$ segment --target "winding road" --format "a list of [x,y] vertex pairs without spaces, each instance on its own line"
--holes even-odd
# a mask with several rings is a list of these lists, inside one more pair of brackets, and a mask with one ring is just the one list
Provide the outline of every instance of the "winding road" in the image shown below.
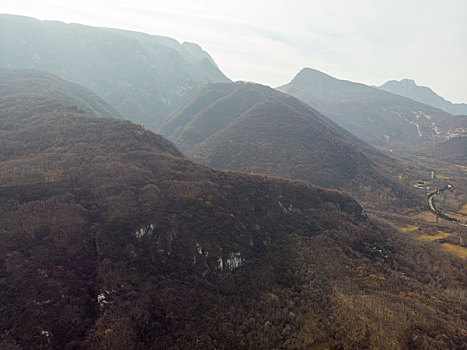
[[449,216],[440,212],[439,210],[435,208],[433,201],[435,196],[439,195],[441,193],[449,189],[451,189],[454,187],[450,184],[447,184],[446,186],[436,191],[429,194],[427,198],[428,204],[430,209],[433,213],[439,217],[450,221],[455,222],[463,226],[467,226],[467,225],[461,222],[457,219]]

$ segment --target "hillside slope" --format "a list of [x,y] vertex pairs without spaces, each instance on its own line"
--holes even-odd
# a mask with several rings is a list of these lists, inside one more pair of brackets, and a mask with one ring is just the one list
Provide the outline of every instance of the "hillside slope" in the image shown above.
[[467,114],[462,116],[456,116],[455,118],[443,134],[443,140],[435,144],[432,149],[432,155],[436,158],[453,164],[457,164],[467,166]]
[[209,82],[222,82],[229,81],[217,67],[211,57],[195,44],[187,43],[179,44],[175,39],[128,31],[105,28],[98,28],[75,24],[67,24],[55,21],[40,21],[32,18],[0,14],[0,68],[32,68],[54,73],[65,79],[84,85],[95,92],[120,112],[125,118],[152,128],[157,128],[164,118],[187,100],[200,87]]
[[435,142],[442,141],[440,134],[442,134],[453,117],[445,112],[427,105],[366,85],[337,79],[313,69],[305,68],[297,74],[291,82],[277,89],[294,96],[307,103],[321,112],[338,124],[362,139],[374,145],[396,150],[409,152],[415,148],[422,148]]
[[467,104],[463,103],[453,103],[440,96],[428,87],[417,85],[414,80],[408,79],[403,79],[399,81],[391,80],[378,87],[383,90],[406,97],[419,102],[445,111],[453,115],[467,115]]
[[[465,300],[460,292],[465,278],[462,262],[427,245],[423,246],[389,228],[368,220],[357,202],[347,195],[300,182],[214,170],[183,158],[173,145],[165,139],[129,122],[86,115],[80,108],[60,102],[28,103],[28,92],[15,98],[0,96],[0,258],[0,348],[5,349],[33,348],[56,349],[303,348],[461,348],[465,342]],[[6,146],[12,147],[8,154],[2,153]]]
[[216,84],[205,87],[179,111],[166,120],[159,132],[170,139],[191,158],[204,164],[218,168],[267,174],[305,180],[318,185],[347,191],[360,200],[373,204],[390,202],[398,199],[399,205],[413,201],[413,194],[395,181],[397,170],[400,166],[398,161],[376,150],[347,132],[318,112],[295,98],[279,92],[268,87],[249,83],[237,83],[233,84]]
[[20,108],[21,106],[17,102],[17,96],[28,97],[24,101],[25,105],[34,100],[61,102],[76,106],[83,110],[87,114],[99,117],[108,117],[122,119],[124,118],[112,107],[91,91],[79,85],[64,80],[53,74],[35,70],[19,69],[0,69],[0,95],[5,102],[10,97]]

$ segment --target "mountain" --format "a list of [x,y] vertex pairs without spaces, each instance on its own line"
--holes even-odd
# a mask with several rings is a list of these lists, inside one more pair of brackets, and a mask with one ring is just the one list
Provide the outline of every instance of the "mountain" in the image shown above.
[[188,160],[166,139],[128,121],[89,115],[80,107],[49,98],[46,88],[43,96],[35,89],[10,94],[4,82],[0,101],[0,349],[38,348],[48,349],[303,348],[461,348],[465,343],[465,304],[461,293],[465,276],[464,262],[366,217],[358,203],[346,194],[296,181],[215,170]]
[[125,118],[152,128],[157,128],[167,115],[183,104],[198,88],[209,82],[225,82],[229,80],[218,68],[210,56],[197,45],[190,43],[181,44],[170,38],[129,31],[105,28],[98,28],[76,24],[67,24],[55,21],[40,21],[32,18],[10,15],[0,15],[0,68],[32,68],[54,73],[65,79],[82,85],[94,91],[122,114]]
[[24,101],[23,107],[30,101],[49,101],[65,103],[76,106],[83,110],[87,114],[100,117],[108,117],[122,119],[124,118],[112,107],[91,91],[79,85],[64,80],[53,74],[35,70],[0,69],[0,95],[6,100],[11,99],[16,102],[16,96],[25,96],[29,97]]
[[296,97],[307,103],[321,112],[338,124],[362,139],[374,145],[409,152],[416,148],[420,149],[427,148],[425,145],[444,140],[440,137],[454,117],[443,111],[398,95],[392,94],[377,88],[366,85],[338,79],[313,69],[305,68],[297,74],[291,82],[277,89]]
[[217,168],[267,174],[295,179],[302,179],[321,186],[345,190],[364,202],[387,202],[404,199],[410,202],[413,198],[390,174],[395,173],[398,166],[397,160],[381,153],[344,130],[312,108],[295,98],[268,87],[257,84],[239,82],[239,83],[220,83],[207,86],[198,93],[177,112],[166,120],[159,132],[170,139],[189,157],[204,164]]
[[453,115],[467,115],[467,104],[463,103],[456,104],[446,100],[427,87],[416,85],[415,81],[410,79],[403,79],[399,81],[391,80],[378,87],[383,90],[406,97],[419,102],[445,111]]
[[438,159],[454,164],[467,166],[467,116],[456,116],[455,120],[451,124],[444,133],[443,140],[437,143],[433,146],[431,155]]

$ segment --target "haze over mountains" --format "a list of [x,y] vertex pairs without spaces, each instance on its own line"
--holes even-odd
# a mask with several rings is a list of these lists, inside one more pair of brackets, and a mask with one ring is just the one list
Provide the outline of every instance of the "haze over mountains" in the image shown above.
[[[167,116],[175,112],[203,86],[208,83],[229,81],[216,65],[210,56],[195,44],[187,43],[180,44],[171,38],[115,29],[94,27],[50,21],[39,21],[32,18],[9,15],[0,15],[0,67],[41,69],[86,86],[102,97],[125,118],[155,130],[161,126]],[[288,84],[278,89],[291,94],[312,106],[342,127],[371,144],[388,148],[409,150],[426,148],[428,143],[445,141],[460,128],[450,115],[432,107],[361,84],[342,81],[312,69],[304,69]]]
[[403,79],[399,81],[395,80],[391,80],[378,87],[383,90],[406,97],[419,102],[441,109],[453,115],[467,115],[467,104],[463,103],[453,103],[444,99],[428,87],[417,85],[414,80],[408,79]]
[[179,44],[175,39],[134,32],[107,28],[98,28],[75,24],[67,24],[55,21],[40,21],[32,18],[0,14],[0,68],[32,68],[54,73],[67,80],[78,83],[90,88],[120,112],[126,118],[152,128],[157,128],[167,115],[175,110],[203,85],[209,82],[225,82],[229,80],[217,67],[211,57],[196,44],[188,43]]
[[440,134],[440,140],[433,145],[431,152],[426,150],[427,154],[431,155],[436,158],[442,160],[455,164],[460,164],[467,165],[467,104],[455,104],[446,100],[427,87],[417,85],[413,80],[407,79],[400,80],[402,81],[391,80],[379,87],[380,89],[409,98],[416,101],[438,108],[454,115],[445,125],[444,129]]
[[[69,89],[65,95],[50,94],[47,87],[53,77],[57,87],[70,85],[48,74],[22,70],[0,74],[0,149],[5,150],[0,159],[0,298],[2,307],[0,348],[16,349],[21,347],[111,349],[136,348],[321,347],[343,347],[354,348],[388,346],[409,347],[460,348],[464,340],[462,326],[455,316],[463,311],[454,291],[461,287],[463,271],[460,262],[429,247],[422,247],[390,228],[369,220],[358,203],[346,194],[300,182],[214,170],[188,160],[167,140],[131,122],[84,113],[101,109],[107,104],[98,98],[83,100],[81,96],[96,96],[84,89]],[[79,101],[79,107],[67,101]]]
[[305,68],[297,74],[291,82],[278,88],[278,90],[295,96],[321,112],[339,125],[371,144],[392,149],[407,149],[442,140],[452,121],[452,116],[445,112],[427,105],[422,104],[413,100],[362,84],[337,79],[313,69]]

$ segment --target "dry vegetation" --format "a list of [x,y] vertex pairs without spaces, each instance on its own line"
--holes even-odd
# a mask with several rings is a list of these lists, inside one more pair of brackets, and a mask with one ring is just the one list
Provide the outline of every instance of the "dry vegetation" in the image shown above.
[[384,348],[399,349],[463,349],[466,341],[465,261],[439,249],[431,243],[422,244],[408,233],[403,233],[381,220],[368,218],[354,199],[337,191],[326,190],[303,182],[214,170],[186,160],[170,142],[131,123],[88,116],[81,109],[45,99],[30,99],[24,97],[0,99],[0,284],[0,348],[103,349],[134,349],[287,348],[346,349]]
[[397,210],[402,206],[415,206],[421,200],[411,186],[402,185],[397,173],[405,168],[405,164],[389,155],[380,152],[359,140],[307,105],[297,99],[265,86],[249,83],[236,83],[234,84],[214,84],[206,87],[202,90],[178,112],[171,116],[160,129],[161,133],[168,137],[190,157],[196,161],[217,168],[265,174],[303,180],[328,188],[339,189],[351,194],[366,206]]

